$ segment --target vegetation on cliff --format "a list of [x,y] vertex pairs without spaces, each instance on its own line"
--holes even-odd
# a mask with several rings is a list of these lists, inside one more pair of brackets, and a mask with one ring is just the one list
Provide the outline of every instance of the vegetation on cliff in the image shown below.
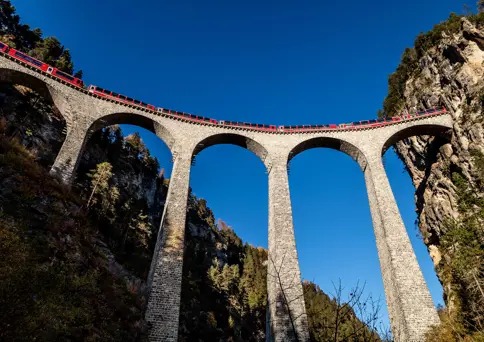
[[473,188],[459,172],[452,172],[452,180],[456,186],[458,199],[457,204],[460,215],[459,219],[445,222],[445,233],[440,240],[440,246],[443,253],[442,260],[437,267],[438,272],[442,275],[442,282],[448,286],[452,287],[452,291],[455,295],[452,302],[453,308],[441,309],[441,316],[444,323],[429,334],[429,341],[444,341],[457,340],[484,341],[484,231],[481,226],[484,221],[484,199],[478,194],[484,190],[484,155],[477,150],[473,152],[481,179]]
[[[451,13],[447,20],[435,25],[433,29],[425,33],[421,33],[416,37],[413,48],[406,48],[403,53],[399,64],[395,72],[390,75],[388,79],[388,92],[383,102],[383,110],[378,110],[378,116],[381,117],[385,115],[389,117],[400,114],[405,108],[404,92],[405,94],[406,83],[411,77],[420,73],[421,69],[420,59],[439,44],[445,35],[451,35],[460,31],[462,25],[460,19],[464,16]],[[484,25],[484,12],[478,14],[465,17],[479,27]]]

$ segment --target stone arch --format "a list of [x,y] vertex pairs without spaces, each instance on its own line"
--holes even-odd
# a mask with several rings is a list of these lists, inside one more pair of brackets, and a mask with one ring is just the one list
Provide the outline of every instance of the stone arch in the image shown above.
[[344,140],[338,138],[326,137],[315,137],[306,140],[300,143],[290,150],[287,160],[288,160],[288,164],[294,157],[303,152],[310,149],[317,148],[329,148],[343,152],[349,156],[358,163],[361,169],[364,170],[367,164],[365,155],[361,152],[359,148],[348,142]]
[[218,133],[205,138],[197,143],[192,154],[192,158],[194,158],[202,151],[209,147],[216,145],[225,144],[229,144],[239,146],[248,150],[254,153],[264,164],[268,169],[271,164],[269,158],[267,149],[262,145],[258,142],[249,137],[240,134],[230,133]]
[[[34,114],[39,114],[37,119],[32,116],[27,120],[28,112],[22,112],[24,119],[16,121],[16,116],[21,113],[17,111],[3,111],[3,115],[12,119],[12,124],[22,125],[24,120],[32,130],[32,139],[25,139],[25,134],[19,134],[20,140],[27,148],[31,148],[30,144],[35,147],[37,159],[43,166],[50,168],[55,163],[55,159],[63,144],[70,125],[70,108],[65,95],[60,90],[56,89],[47,83],[41,78],[22,71],[17,70],[4,67],[0,67],[0,82],[9,85],[19,85],[30,89],[38,94],[42,99],[41,103],[42,107],[37,107]],[[39,138],[40,132],[45,133],[40,140]],[[14,91],[23,93],[20,89]],[[34,109],[33,104],[30,108]],[[44,104],[50,107],[46,108]]]
[[141,127],[153,133],[161,139],[168,147],[171,153],[173,153],[173,146],[176,144],[172,134],[168,129],[151,118],[140,113],[126,112],[119,112],[105,115],[95,121],[91,126],[90,131],[91,133],[105,127],[117,124],[128,124]]
[[419,124],[406,127],[393,133],[385,139],[382,148],[381,153],[382,157],[388,149],[399,141],[414,136],[424,135],[439,136],[447,138],[450,131],[452,127],[444,124]]
[[45,82],[45,81],[33,75],[16,70],[5,68],[0,68],[0,82],[4,82],[21,85],[29,88],[35,91],[53,105],[68,123],[69,120],[63,107],[66,105],[66,101],[65,97],[61,92]]

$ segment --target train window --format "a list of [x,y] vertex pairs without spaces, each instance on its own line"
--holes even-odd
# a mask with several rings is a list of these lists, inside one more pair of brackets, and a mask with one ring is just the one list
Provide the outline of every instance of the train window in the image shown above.
[[6,45],[1,42],[0,43],[0,48],[3,48],[1,49],[5,48]]
[[96,87],[96,91],[101,92],[103,92],[104,89],[99,87]]
[[378,121],[376,120],[369,120],[368,123],[371,124],[375,123]]
[[119,97],[117,96],[120,95],[114,92],[112,92],[111,96],[115,97]]
[[140,105],[142,103],[140,101],[136,100],[134,100],[134,104]]
[[15,55],[39,67],[40,67],[44,64],[43,63],[29,56],[24,54],[17,51],[16,51]]
[[424,111],[420,111],[416,113],[418,114],[416,115],[423,115],[427,113]]
[[434,108],[427,110],[427,113],[432,113],[436,112],[436,109]]
[[385,118],[379,118],[375,121],[380,122],[385,122]]
[[132,98],[126,97],[126,101],[127,101],[131,103],[134,101]]
[[56,69],[55,74],[67,79],[71,81],[75,80],[74,79],[74,77],[61,71],[57,70]]
[[210,122],[210,118],[202,117],[202,120],[208,122]]
[[349,125],[358,126],[362,124],[359,122],[354,122],[349,124]]

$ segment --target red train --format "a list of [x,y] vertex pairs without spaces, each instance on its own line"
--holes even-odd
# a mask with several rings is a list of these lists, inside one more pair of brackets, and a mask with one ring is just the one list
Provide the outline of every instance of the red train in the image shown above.
[[433,108],[426,110],[417,112],[413,114],[408,114],[386,118],[381,118],[341,124],[312,125],[281,126],[262,124],[257,124],[245,122],[237,122],[221,120],[218,121],[214,119],[159,107],[155,108],[154,106],[113,92],[90,84],[88,91],[93,94],[131,105],[138,106],[153,111],[189,121],[203,124],[207,124],[234,127],[269,132],[282,132],[286,133],[299,132],[308,132],[323,131],[360,129],[378,127],[394,123],[403,120],[411,119],[417,116],[423,116],[440,115],[447,112],[445,107],[439,108]]
[[120,94],[105,89],[95,86],[91,85],[88,87],[88,91],[97,95],[108,98],[131,105],[133,105],[149,109],[155,111],[155,107],[153,105],[147,104]]
[[77,87],[82,88],[85,86],[82,80],[59,70],[58,69],[47,64],[32,57],[13,48],[8,47],[6,44],[0,42],[0,52],[7,53],[12,57],[23,62],[59,78]]
[[[269,132],[282,132],[286,133],[299,132],[331,131],[336,130],[348,130],[378,127],[394,123],[403,120],[413,119],[416,116],[427,116],[440,115],[447,112],[445,107],[439,108],[434,108],[410,114],[406,113],[402,115],[389,118],[381,118],[373,120],[367,120],[340,124],[316,125],[277,126],[273,125],[248,123],[249,122],[236,122],[221,120],[217,120],[178,111],[157,107],[117,93],[92,85],[87,88],[90,93],[122,103],[146,109],[156,113],[168,115],[185,120],[202,124],[207,124],[241,128]],[[0,41],[0,52],[8,55],[14,58],[59,78],[79,88],[84,88],[84,82],[79,79],[17,50],[9,47]]]

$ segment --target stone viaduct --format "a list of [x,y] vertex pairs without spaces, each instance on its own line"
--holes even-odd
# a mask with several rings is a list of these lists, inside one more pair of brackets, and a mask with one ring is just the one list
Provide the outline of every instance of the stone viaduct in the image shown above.
[[172,154],[174,163],[165,208],[148,279],[150,294],[145,317],[150,324],[149,341],[177,341],[184,249],[185,226],[191,164],[196,155],[208,147],[218,144],[234,144],[245,148],[256,154],[266,166],[269,184],[268,273],[268,341],[310,341],[294,233],[287,170],[288,162],[298,154],[308,149],[319,147],[332,148],[346,153],[359,164],[365,178],[392,331],[397,341],[422,341],[429,326],[440,323],[438,316],[409,239],[382,163],[382,153],[397,141],[415,135],[430,135],[445,134],[452,129],[452,116],[448,114],[430,117],[419,117],[378,128],[324,132],[298,133],[264,132],[247,129],[223,127],[210,124],[196,124],[166,115],[123,104],[91,94],[20,62],[0,55],[0,81],[30,87],[49,99],[67,121],[67,136],[51,170],[68,184],[72,180],[85,144],[91,133],[106,126],[116,124],[134,124],[148,129],[165,142]]

